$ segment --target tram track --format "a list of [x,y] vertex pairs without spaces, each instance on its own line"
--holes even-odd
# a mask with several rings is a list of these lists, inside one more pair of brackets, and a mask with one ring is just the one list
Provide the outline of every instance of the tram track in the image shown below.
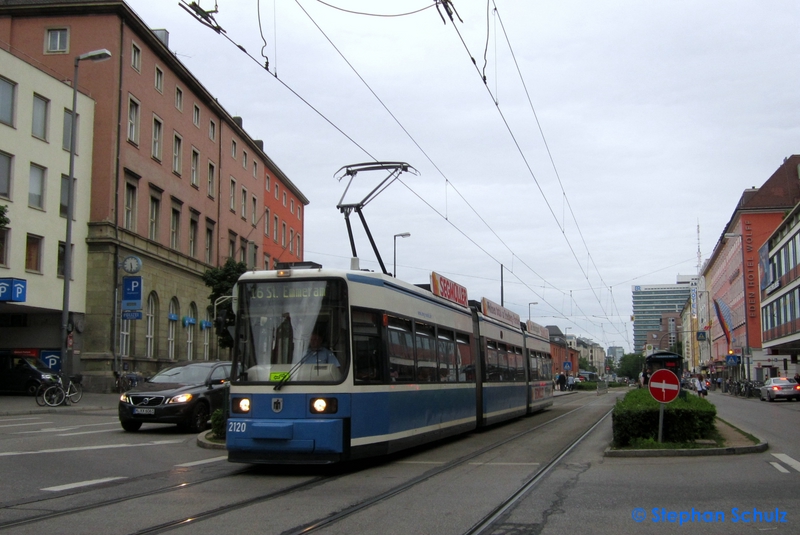
[[[54,520],[69,522],[89,513],[125,503],[135,503],[156,496],[177,493],[252,474],[258,474],[264,467],[254,466],[235,472],[211,476],[193,481],[176,483],[138,492],[108,498],[77,506],[69,505],[66,500],[84,495],[89,496],[90,492],[77,492],[7,504],[0,507],[0,511],[18,511],[32,508],[49,510],[39,514],[0,523],[0,531],[6,531],[19,527],[44,527]],[[429,469],[419,475],[340,510],[282,531],[284,535],[313,533],[341,522],[437,477],[469,464],[480,456],[490,453],[536,432],[546,431],[551,426],[594,404],[590,402],[568,410],[537,425],[509,435],[461,456]],[[148,526],[124,531],[128,533],[138,535],[164,533],[183,528],[189,525],[193,526],[223,515],[281,499],[295,493],[311,490],[315,487],[356,473],[366,466],[336,469],[332,472],[310,474],[308,480],[254,495],[167,521],[158,522]],[[588,435],[599,422],[580,438],[567,446],[559,455],[536,472],[531,479],[541,478],[567,454],[584,436]],[[492,524],[487,516],[469,534],[483,533],[477,527]],[[126,483],[133,483],[146,478],[133,478]],[[122,484],[113,484],[109,488],[125,486]],[[506,424],[492,427],[501,430]],[[397,456],[401,458],[407,456],[406,452]],[[564,409],[570,404],[565,399]],[[502,514],[497,508],[492,512]],[[154,479],[152,474],[145,479]],[[378,461],[370,461],[368,466]]]

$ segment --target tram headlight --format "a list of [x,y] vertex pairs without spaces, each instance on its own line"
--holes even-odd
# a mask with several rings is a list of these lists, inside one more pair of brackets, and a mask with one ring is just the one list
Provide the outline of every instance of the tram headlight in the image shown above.
[[248,398],[234,398],[231,405],[231,409],[233,413],[240,414],[249,413],[251,409],[251,400]]
[[338,398],[311,398],[310,411],[315,414],[335,414],[338,410]]

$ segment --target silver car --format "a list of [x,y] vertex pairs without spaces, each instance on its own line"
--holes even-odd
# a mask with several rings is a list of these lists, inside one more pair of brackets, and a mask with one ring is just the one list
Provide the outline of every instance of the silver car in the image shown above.
[[794,379],[782,378],[769,378],[760,389],[760,400],[773,401],[780,398],[800,400],[800,386]]

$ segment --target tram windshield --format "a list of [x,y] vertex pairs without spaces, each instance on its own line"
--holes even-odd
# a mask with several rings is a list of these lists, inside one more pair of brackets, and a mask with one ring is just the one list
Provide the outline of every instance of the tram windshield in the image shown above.
[[288,382],[319,383],[339,383],[345,376],[349,365],[348,350],[348,328],[346,286],[342,280],[302,280],[279,279],[264,281],[239,283],[241,290],[236,325],[237,346],[234,355],[232,382],[254,382],[275,383],[277,388]]

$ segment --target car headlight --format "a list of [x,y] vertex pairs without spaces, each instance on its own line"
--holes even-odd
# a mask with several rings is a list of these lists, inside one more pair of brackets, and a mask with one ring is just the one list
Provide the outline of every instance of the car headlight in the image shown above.
[[131,403],[127,395],[125,394],[121,394],[120,397],[120,401],[124,403]]
[[173,403],[186,403],[192,400],[193,399],[193,395],[189,393],[185,393],[176,396],[170,399],[168,403],[172,404]]

